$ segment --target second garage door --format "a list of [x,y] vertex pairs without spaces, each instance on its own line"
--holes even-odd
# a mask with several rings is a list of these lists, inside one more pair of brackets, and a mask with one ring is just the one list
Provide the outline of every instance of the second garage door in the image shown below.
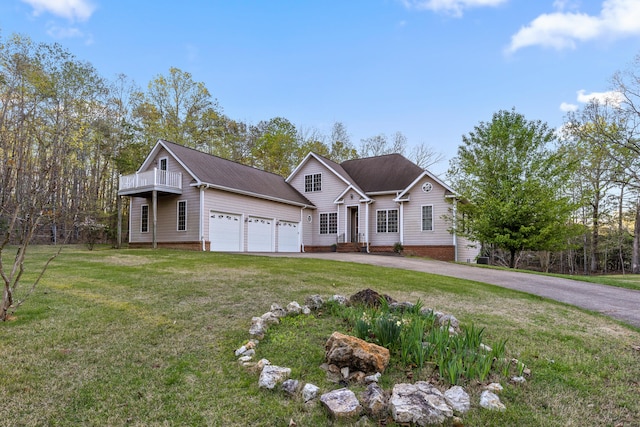
[[247,248],[249,252],[274,252],[274,223],[273,219],[254,217],[248,217],[248,235]]

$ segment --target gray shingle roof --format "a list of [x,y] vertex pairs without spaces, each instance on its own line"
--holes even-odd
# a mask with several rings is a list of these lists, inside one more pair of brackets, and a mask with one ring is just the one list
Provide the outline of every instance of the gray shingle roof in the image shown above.
[[196,179],[204,183],[220,188],[224,188],[267,198],[295,203],[301,205],[313,206],[313,204],[296,190],[279,175],[268,172],[195,150],[172,142],[161,140],[164,145],[195,175]]
[[424,170],[398,153],[380,156],[350,160],[341,163],[341,167],[363,191],[369,193],[395,191],[401,191],[405,189],[417,178],[424,172]]

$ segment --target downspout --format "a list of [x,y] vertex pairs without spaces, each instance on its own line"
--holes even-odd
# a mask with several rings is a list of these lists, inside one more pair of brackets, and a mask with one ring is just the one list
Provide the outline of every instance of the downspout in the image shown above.
[[301,248],[301,252],[303,253],[305,252],[304,245],[304,240],[303,236],[304,236],[303,230],[304,218],[304,211],[306,207],[307,206],[303,206],[301,209],[300,216],[300,224],[299,228],[298,247]]
[[453,200],[453,234],[454,256],[454,261],[458,263],[458,253],[457,232],[457,200],[455,197]]
[[199,225],[199,230],[200,238],[202,246],[202,252],[206,251],[205,239],[204,234],[204,191],[206,186],[202,185],[199,187],[200,191],[200,202]]
[[399,230],[400,234],[399,238],[401,246],[402,245],[404,245],[404,204],[401,200],[399,203]]

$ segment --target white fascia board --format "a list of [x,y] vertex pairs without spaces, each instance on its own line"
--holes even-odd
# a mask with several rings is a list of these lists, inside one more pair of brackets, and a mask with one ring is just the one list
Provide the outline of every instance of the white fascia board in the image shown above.
[[202,183],[198,177],[183,163],[179,157],[175,155],[167,145],[166,146],[160,138],[156,143],[153,148],[150,152],[140,168],[138,169],[137,174],[143,171],[149,167],[152,159],[160,149],[160,147],[164,148],[173,158],[174,160],[178,162],[185,171],[196,181],[195,186],[201,185]]
[[[308,160],[313,154],[312,152],[309,152],[305,157],[299,164],[290,174],[286,179],[285,181],[288,182],[295,176],[302,167]],[[315,155],[314,158],[316,158]]]
[[366,201],[370,200],[368,197],[359,190],[352,185],[351,184],[346,187],[344,191],[338,195],[338,196],[334,201],[335,204],[339,203],[340,199],[344,197],[349,190],[351,189],[361,196],[360,201]]
[[[353,184],[336,171],[330,166],[321,158],[311,151],[303,160],[294,170],[285,181],[288,182],[297,174],[302,167],[308,160],[311,156],[312,157],[322,164],[326,168],[347,185],[352,186]],[[361,192],[358,193],[362,194]]]
[[429,172],[425,171],[417,177],[411,184],[398,195],[397,199],[402,198],[405,194],[425,177],[431,179],[443,187],[448,191],[456,195],[455,191],[437,177]]

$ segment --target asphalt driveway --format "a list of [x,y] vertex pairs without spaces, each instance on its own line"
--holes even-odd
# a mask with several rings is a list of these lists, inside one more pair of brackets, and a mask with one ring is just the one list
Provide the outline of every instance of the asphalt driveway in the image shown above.
[[567,279],[509,271],[480,268],[474,266],[417,258],[409,258],[394,256],[353,253],[276,253],[259,255],[314,258],[368,264],[423,272],[477,281],[526,292],[601,313],[640,328],[640,291],[601,285]]

